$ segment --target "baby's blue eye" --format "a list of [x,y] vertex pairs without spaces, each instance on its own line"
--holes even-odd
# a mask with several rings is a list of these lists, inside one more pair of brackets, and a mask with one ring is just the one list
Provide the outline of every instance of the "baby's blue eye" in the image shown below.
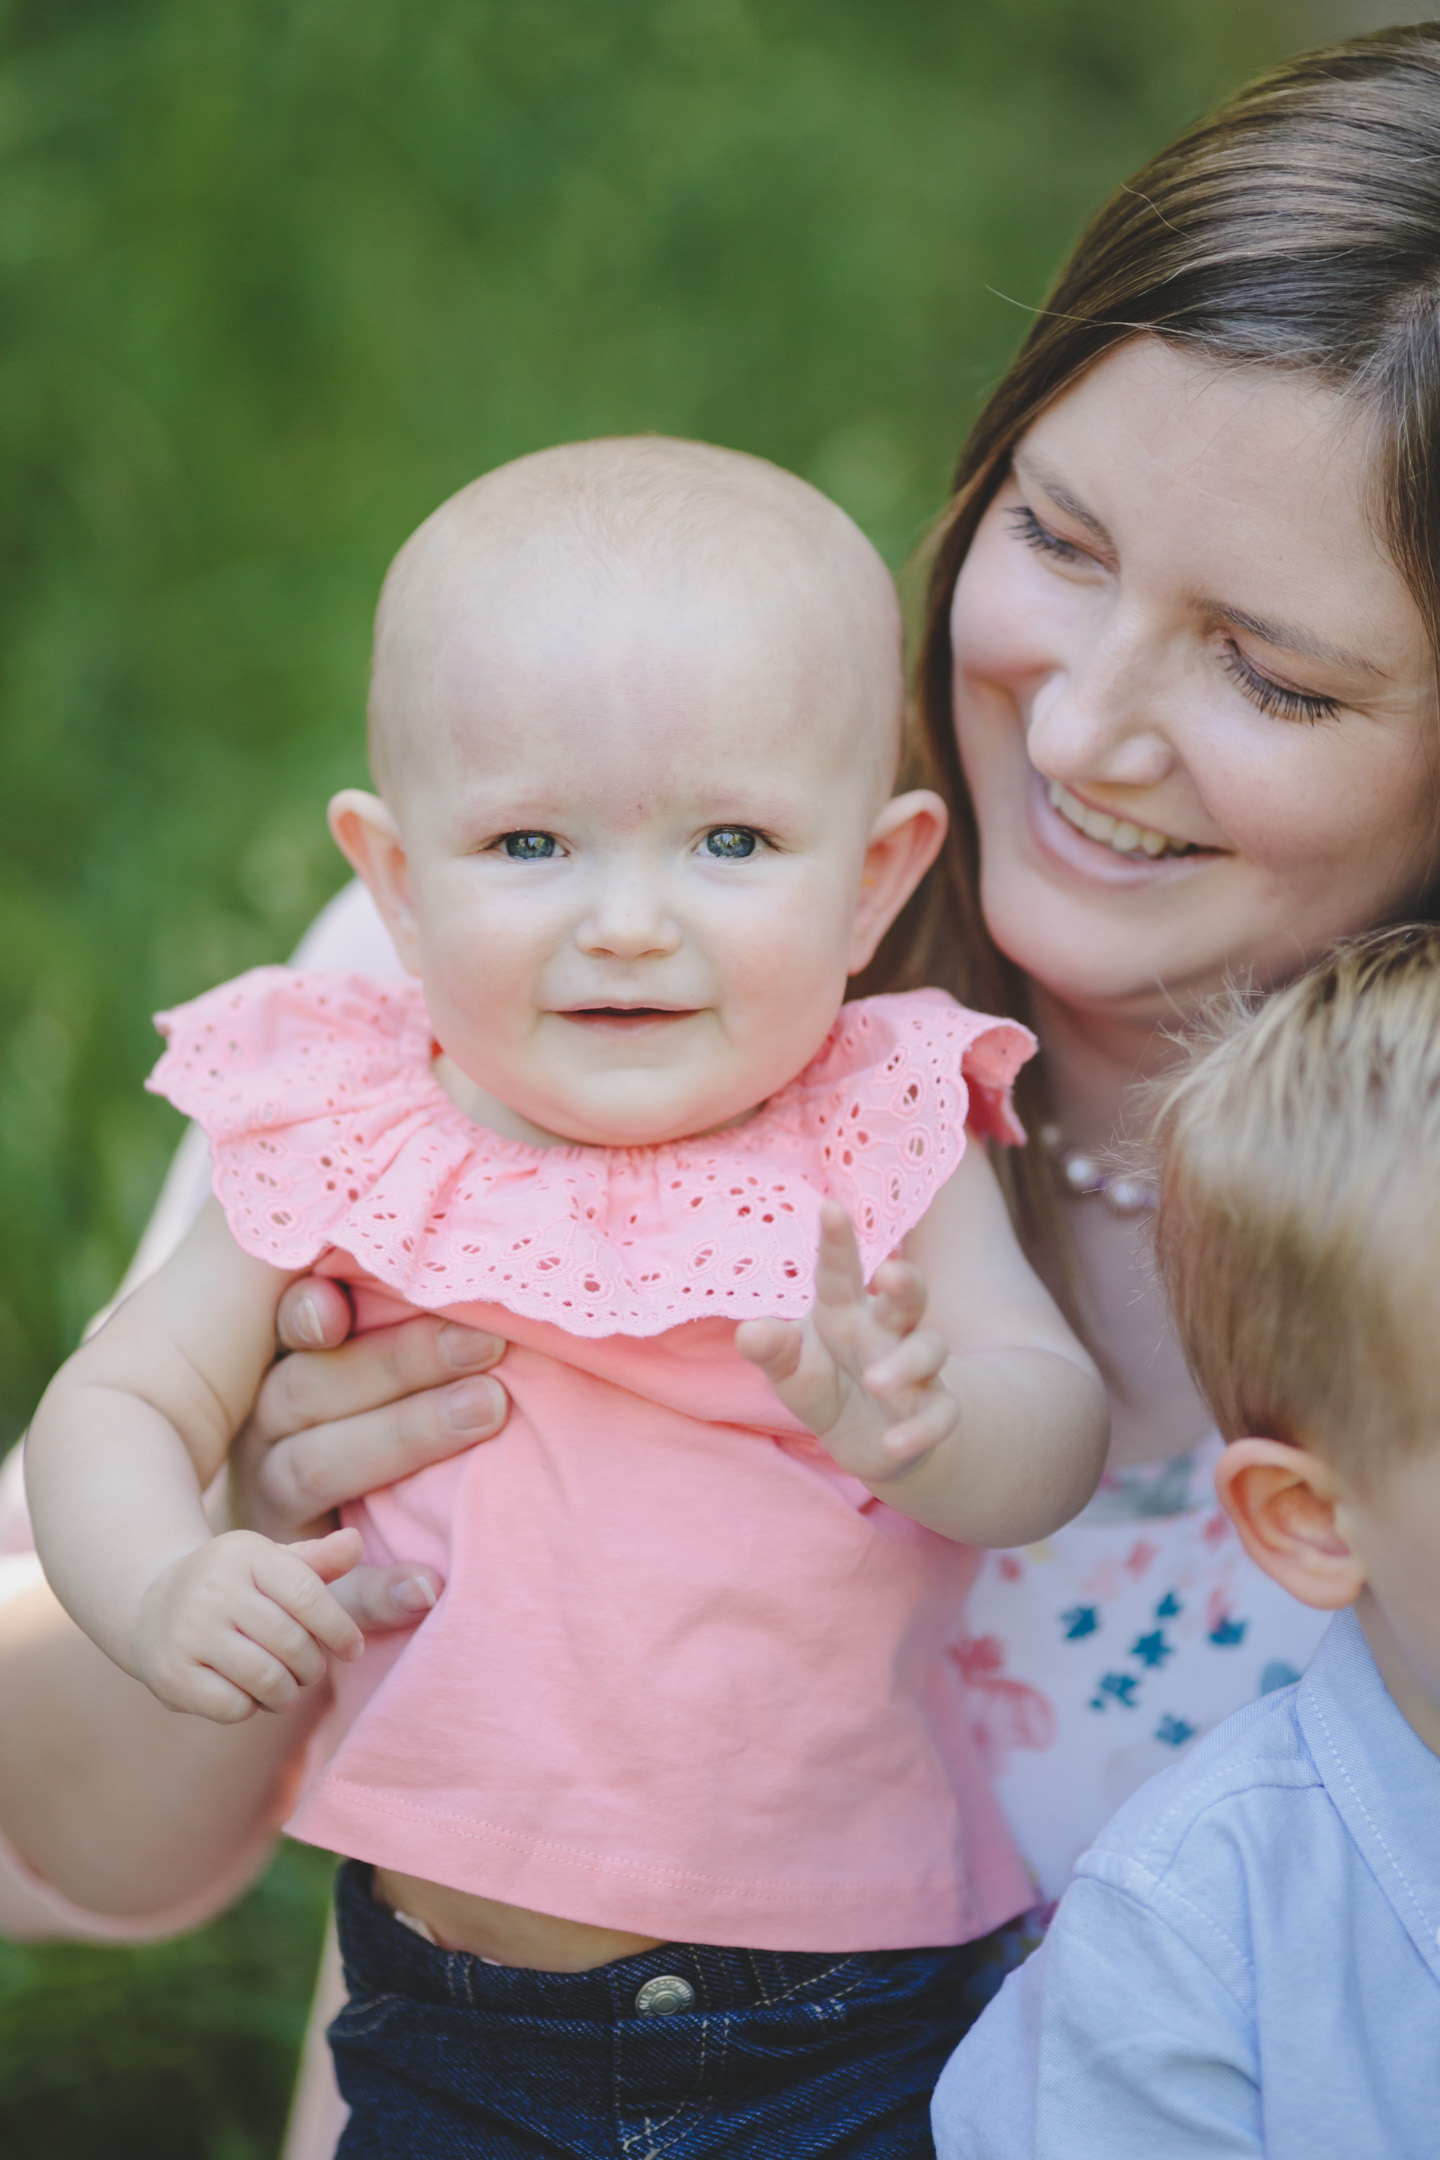
[[552,835],[540,832],[514,832],[504,836],[501,845],[509,858],[519,861],[536,861],[550,858],[556,852],[556,844]]
[[711,855],[719,859],[730,860],[744,859],[754,853],[757,843],[757,836],[752,830],[745,828],[718,828],[707,835],[705,844]]

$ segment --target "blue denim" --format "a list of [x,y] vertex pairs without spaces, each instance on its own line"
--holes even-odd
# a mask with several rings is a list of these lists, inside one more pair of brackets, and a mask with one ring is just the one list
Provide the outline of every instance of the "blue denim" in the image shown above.
[[[556,2160],[830,2160],[930,2160],[929,2098],[940,2070],[995,1984],[996,1937],[963,1947],[849,1954],[768,1953],[676,1943],[575,1975],[500,1967],[426,1943],[371,1898],[369,1868],[351,1862],[342,1869],[337,1890],[340,1940],[351,2001],[329,2030],[339,2083],[352,2114],[336,2160]],[[691,2006],[641,2013],[636,1995],[661,1976],[675,1976],[694,1992]]]

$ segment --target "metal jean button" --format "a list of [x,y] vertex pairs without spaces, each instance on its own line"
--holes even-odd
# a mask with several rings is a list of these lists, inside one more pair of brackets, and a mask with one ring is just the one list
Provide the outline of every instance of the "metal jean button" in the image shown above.
[[643,2016],[667,2016],[690,2009],[696,1999],[693,1987],[682,1976],[666,1974],[654,1977],[642,1985],[635,1998],[636,2011]]

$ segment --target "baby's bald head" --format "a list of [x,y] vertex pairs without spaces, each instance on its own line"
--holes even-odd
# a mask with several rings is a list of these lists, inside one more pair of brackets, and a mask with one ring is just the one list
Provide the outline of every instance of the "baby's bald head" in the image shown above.
[[746,679],[825,734],[837,765],[878,805],[890,791],[898,761],[903,703],[900,620],[893,584],[875,550],[846,515],[810,485],[759,458],[696,443],[644,436],[562,446],[514,461],[467,486],[441,506],[402,547],[386,578],[377,613],[369,716],[371,765],[382,794],[396,807],[412,776],[434,771],[433,753],[484,718],[483,658],[500,636],[513,648],[518,625],[534,624],[530,655],[538,675],[557,627],[583,618],[616,625],[642,601],[675,645],[694,624],[709,655],[743,692]]

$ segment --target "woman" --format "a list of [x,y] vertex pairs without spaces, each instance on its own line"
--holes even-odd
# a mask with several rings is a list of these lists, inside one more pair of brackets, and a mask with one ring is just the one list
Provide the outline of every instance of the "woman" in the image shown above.
[[[1272,1594],[1219,1532],[1207,1488],[1208,1418],[1171,1343],[1146,1265],[1143,1195],[1096,1164],[1124,1127],[1133,1085],[1165,1062],[1169,1039],[1233,973],[1260,991],[1290,976],[1338,936],[1429,908],[1439,807],[1435,680],[1440,554],[1440,29],[1397,30],[1281,69],[1154,160],[1098,217],[972,436],[937,544],[922,670],[926,754],[956,808],[946,869],[863,987],[941,981],[970,1002],[1030,1019],[1044,1047],[1027,1122],[1051,1133],[1022,1159],[1015,1200],[1034,1252],[1085,1322],[1114,1379],[1114,1473],[1091,1510],[1040,1553],[993,1556],[974,1602],[969,1671],[1003,1796],[1045,1896],[1124,1792],[1202,1728],[1305,1662],[1316,1624]],[[218,1902],[280,1805],[297,1730],[265,1720],[226,1734],[161,1733],[171,1780],[183,1764],[188,1807],[168,1852],[144,1821],[145,1778],[124,1683],[86,1669],[32,1589],[28,1639],[8,1624],[2,1653],[23,1692],[0,1745],[0,1820],[34,1871],[96,1914],[156,1916],[166,1901]],[[402,1371],[377,1374],[364,1344],[287,1361],[261,1399],[250,1480],[290,1522],[447,1444],[428,1395],[408,1409]],[[306,956],[316,964],[386,966],[376,928],[347,897]],[[293,1343],[335,1340],[346,1321],[320,1289],[299,1286],[289,1322]],[[73,1777],[77,1752],[131,1798],[100,1825]],[[407,1345],[421,1389],[439,1378],[439,1330]],[[33,1754],[41,1700],[74,1738],[43,1759]],[[319,2118],[302,2122],[292,2153],[326,2151]]]

